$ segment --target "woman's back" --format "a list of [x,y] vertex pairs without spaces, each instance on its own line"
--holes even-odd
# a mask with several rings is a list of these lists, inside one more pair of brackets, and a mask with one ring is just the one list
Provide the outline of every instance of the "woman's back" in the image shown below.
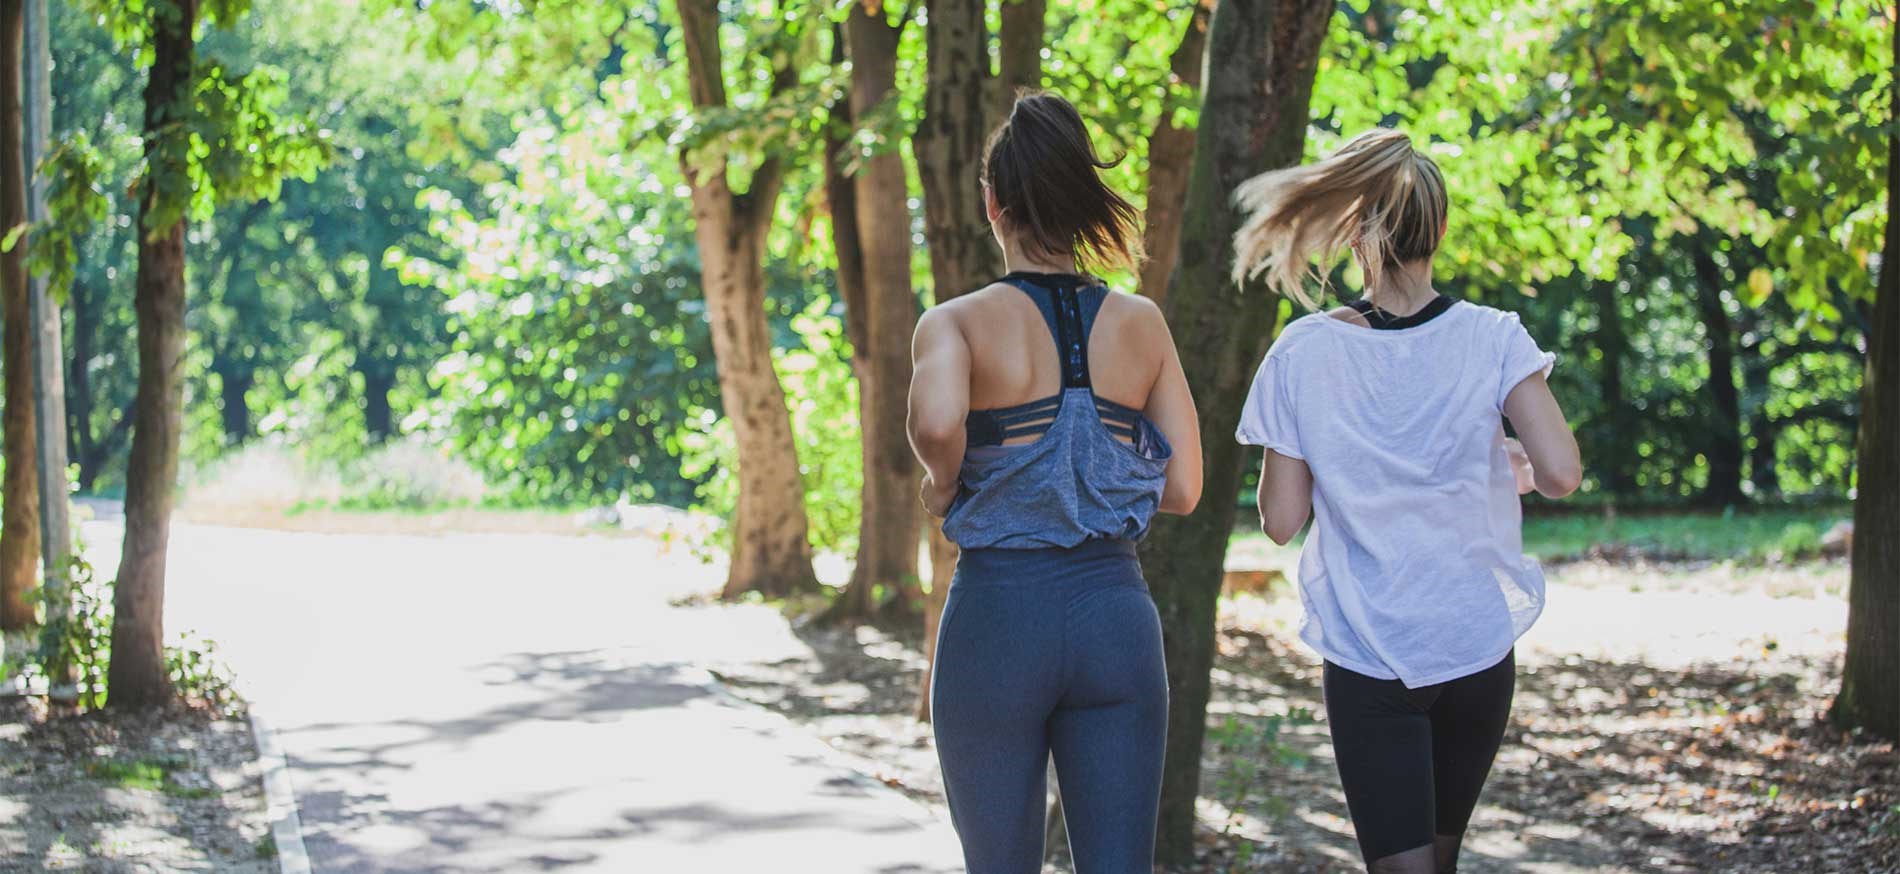
[[1112,293],[1097,279],[1071,274],[1015,273],[934,312],[932,331],[954,330],[966,365],[965,444],[957,497],[946,515],[945,534],[964,548],[1067,547],[1098,539],[1139,539],[1163,504],[1172,446],[1145,412],[1151,408],[1178,420],[1179,412],[1155,401],[1175,356],[1158,310],[1148,301]]
[[[1064,382],[1054,337],[1031,294],[1014,285],[1000,281],[950,303],[941,309],[955,320],[970,349],[969,406],[971,410],[990,410],[1017,406],[1057,394]],[[1138,410],[1146,409],[1169,349],[1159,311],[1148,298],[1108,293],[1094,318],[1086,349],[1092,389],[1097,397]]]

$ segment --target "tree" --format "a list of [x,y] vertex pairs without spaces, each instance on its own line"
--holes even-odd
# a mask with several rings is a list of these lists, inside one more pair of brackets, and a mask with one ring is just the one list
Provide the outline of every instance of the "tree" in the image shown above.
[[[20,630],[37,624],[36,612],[27,595],[36,587],[41,545],[37,431],[34,412],[33,321],[25,245],[9,245],[0,256],[0,313],[5,325],[0,337],[0,358],[4,358],[4,483],[0,491],[0,630]],[[10,232],[27,224],[28,176],[24,151],[22,95],[24,0],[0,0],[0,227]]]
[[[1179,261],[1169,285],[1165,311],[1176,337],[1194,338],[1180,349],[1184,371],[1198,402],[1208,496],[1237,494],[1245,458],[1233,436],[1248,383],[1274,332],[1279,307],[1258,282],[1240,288],[1228,279],[1232,238],[1242,219],[1230,198],[1237,184],[1259,173],[1297,163],[1302,157],[1315,74],[1333,3],[1322,0],[1221,0],[1210,22],[1206,86],[1189,179]],[[1234,500],[1205,500],[1191,516],[1158,518],[1140,554],[1162,621],[1171,695],[1157,850],[1159,862],[1171,864],[1190,862],[1215,632],[1215,608],[1222,579],[1224,557],[1237,510]]]
[[[1861,727],[1888,740],[1900,741],[1900,594],[1900,484],[1900,225],[1892,216],[1892,206],[1900,200],[1900,133],[1889,134],[1887,181],[1888,216],[1864,374],[1859,444],[1859,464],[1849,601],[1848,636],[1841,691],[1831,713],[1838,724]],[[1900,113],[1900,79],[1891,84],[1890,112]],[[1900,69],[1900,40],[1893,47],[1895,69]]]
[[1175,102],[1192,98],[1199,89],[1205,62],[1207,28],[1216,0],[1196,0],[1178,45],[1170,59],[1169,79],[1162,87],[1163,107],[1161,117],[1147,143],[1147,196],[1144,214],[1144,248],[1149,259],[1140,268],[1139,287],[1142,293],[1163,304],[1178,248],[1188,176],[1196,134],[1191,126],[1180,123]]
[[[926,5],[926,76],[923,116],[911,140],[924,195],[924,218],[934,301],[939,304],[969,292],[1002,273],[1002,258],[990,231],[980,192],[971,182],[979,176],[981,156],[993,105],[986,100],[991,80],[987,49],[988,33],[982,4],[951,0],[934,0]],[[925,616],[926,657],[933,659],[937,627],[957,555],[935,519],[930,523],[931,588]],[[930,670],[923,673],[918,706],[919,717],[928,719]]]
[[848,198],[850,213],[832,215],[833,224],[855,224],[849,239],[838,239],[839,285],[844,292],[859,389],[863,463],[862,509],[856,567],[833,615],[861,618],[871,615],[879,589],[889,590],[893,607],[908,612],[918,608],[917,559],[922,514],[915,491],[918,474],[904,428],[911,369],[909,341],[916,324],[917,304],[911,285],[908,185],[899,145],[877,122],[896,102],[899,38],[904,22],[891,23],[882,2],[851,3],[844,27],[851,63],[848,99],[854,142],[869,140],[869,148],[855,149],[857,169]]
[[[767,155],[755,166],[747,191],[734,192],[725,153],[697,157],[689,150],[680,156],[690,185],[694,228],[702,266],[702,284],[710,319],[723,406],[732,423],[737,446],[739,487],[725,597],[734,597],[751,590],[777,595],[816,589],[797,452],[783,390],[773,366],[771,337],[765,315],[764,243],[786,172],[782,155]],[[678,0],[677,6],[688,69],[691,103],[699,112],[718,112],[728,108],[720,42],[718,0]],[[793,73],[781,63],[772,73],[774,93],[781,93],[795,82]]]
[[[186,224],[191,217],[208,218],[217,199],[274,197],[282,179],[293,174],[308,178],[327,154],[316,138],[276,117],[273,108],[282,95],[282,77],[263,70],[234,78],[216,63],[200,63],[195,49],[201,9],[198,0],[148,0],[101,5],[120,42],[140,45],[150,64],[144,95],[143,162],[138,180],[138,253],[135,295],[139,360],[138,391],[127,479],[125,534],[115,587],[111,661],[108,670],[109,707],[138,710],[167,703],[171,694],[163,653],[162,628],[166,556],[179,453],[183,398],[186,291]],[[210,7],[218,23],[228,23],[247,10],[241,0],[220,0]]]

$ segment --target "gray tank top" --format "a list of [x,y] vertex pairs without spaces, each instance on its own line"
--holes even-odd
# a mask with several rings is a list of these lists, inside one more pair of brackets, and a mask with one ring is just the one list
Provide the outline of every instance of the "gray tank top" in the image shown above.
[[[1138,540],[1145,535],[1159,504],[1172,451],[1163,435],[1141,412],[1094,396],[1089,377],[1088,338],[1097,314],[1110,290],[1098,280],[1080,275],[1015,273],[1000,279],[1032,297],[1054,337],[1063,372],[1062,388],[1053,396],[1008,408],[971,411],[965,425],[970,440],[960,472],[959,493],[945,518],[944,534],[963,549],[1072,547],[1093,540]],[[1035,441],[1004,446],[1005,441],[1034,435]]]

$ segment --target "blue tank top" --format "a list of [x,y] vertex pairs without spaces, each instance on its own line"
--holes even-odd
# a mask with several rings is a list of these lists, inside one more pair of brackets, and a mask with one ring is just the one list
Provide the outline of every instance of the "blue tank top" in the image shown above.
[[[960,472],[960,491],[945,518],[944,534],[963,549],[1073,547],[1092,540],[1138,540],[1145,535],[1158,508],[1172,449],[1158,429],[1138,411],[1093,395],[1089,376],[1088,337],[1109,289],[1097,279],[1071,275],[1014,273],[1000,279],[1032,297],[1054,338],[1063,373],[1062,387],[1056,395],[1008,408],[972,411],[966,421],[969,444]],[[1007,440],[1035,436],[1032,442],[1004,445]]]

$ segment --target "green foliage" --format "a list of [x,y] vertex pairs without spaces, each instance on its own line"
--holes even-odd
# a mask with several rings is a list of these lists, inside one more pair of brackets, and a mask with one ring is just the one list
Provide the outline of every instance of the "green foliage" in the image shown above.
[[49,676],[54,665],[69,665],[76,681],[77,705],[84,710],[95,710],[104,706],[107,694],[106,679],[111,647],[112,601],[110,586],[97,580],[94,570],[84,557],[82,549],[75,548],[68,567],[68,582],[62,592],[67,602],[65,610],[55,610],[43,600],[53,593],[45,586],[35,590],[34,597],[40,599],[47,621],[41,628],[40,645],[29,664],[12,666],[30,676],[38,676],[50,683],[62,683],[63,679]]
[[1214,796],[1232,812],[1225,828],[1230,833],[1242,815],[1258,804],[1265,815],[1278,818],[1290,809],[1285,799],[1273,794],[1265,779],[1270,767],[1304,768],[1309,760],[1305,754],[1282,739],[1287,728],[1311,725],[1317,720],[1311,710],[1300,706],[1285,714],[1246,718],[1230,715],[1207,734],[1225,766],[1216,780]]

